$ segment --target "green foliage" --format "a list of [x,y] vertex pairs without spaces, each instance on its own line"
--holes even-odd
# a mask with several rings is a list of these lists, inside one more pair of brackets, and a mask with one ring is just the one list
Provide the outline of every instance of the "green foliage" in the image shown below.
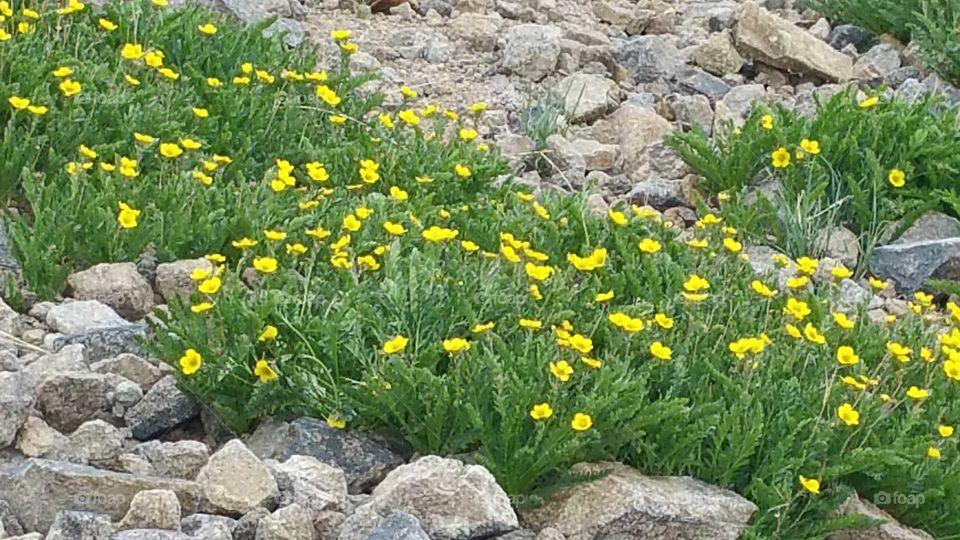
[[960,85],[960,5],[953,1],[927,1],[925,5],[925,9],[920,13],[912,30],[913,42],[918,45],[926,58],[927,64],[955,85]]
[[[669,143],[704,180],[704,186],[713,193],[724,193],[724,212],[733,224],[762,241],[772,241],[794,256],[816,254],[818,246],[814,242],[817,232],[831,225],[845,225],[861,238],[861,248],[868,253],[892,221],[913,217],[931,208],[955,212],[952,203],[958,191],[954,181],[960,168],[960,155],[956,151],[960,136],[955,110],[936,97],[926,97],[912,104],[899,99],[881,100],[873,107],[864,107],[856,102],[851,89],[818,104],[817,114],[810,119],[784,108],[757,107],[740,130],[728,129],[711,140],[699,131],[675,134]],[[781,148],[789,154],[789,165],[779,168],[772,165],[772,153]],[[900,169],[906,175],[905,187],[898,188],[890,184],[890,171]],[[800,146],[805,139],[819,144],[819,153],[812,155]]]
[[[930,0],[806,0],[806,5],[824,15],[832,20],[855,25],[868,29],[876,35],[889,34],[906,43],[910,38],[912,30],[911,23],[916,20],[917,15],[923,11],[924,6]],[[941,0],[932,0],[936,3]]]

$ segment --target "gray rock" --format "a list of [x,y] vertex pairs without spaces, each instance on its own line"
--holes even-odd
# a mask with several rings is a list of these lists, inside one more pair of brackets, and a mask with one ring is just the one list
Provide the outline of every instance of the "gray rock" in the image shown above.
[[111,417],[112,397],[116,381],[110,376],[92,373],[75,372],[51,373],[41,382],[37,389],[37,401],[36,406],[50,426],[61,432],[73,432],[85,421],[95,419],[107,419]]
[[123,377],[139,385],[142,390],[146,393],[162,376],[161,372],[156,366],[136,355],[125,353],[118,356],[93,363],[89,366],[90,370],[96,373],[113,374]]
[[857,76],[861,78],[873,78],[878,77],[886,79],[901,67],[901,61],[899,52],[890,44],[882,43],[873,47],[859,58],[854,65],[854,70]]
[[860,246],[859,239],[853,232],[846,228],[841,226],[823,228],[818,234],[814,242],[815,247],[822,252],[825,256],[838,260],[846,267],[852,269],[857,267],[860,256]]
[[810,34],[823,41],[828,41],[830,36],[831,28],[830,24],[826,19],[821,17],[807,30]]
[[115,427],[101,420],[94,420],[82,423],[68,438],[68,445],[57,450],[53,453],[59,458],[82,463],[93,462],[109,462],[117,458],[122,452],[124,437],[123,433]]
[[27,365],[24,370],[38,386],[50,375],[66,372],[84,372],[89,370],[84,355],[84,349],[82,345],[73,345],[62,348],[55,353],[41,356]]
[[25,532],[12,510],[9,504],[2,500],[0,500],[0,528],[2,528],[5,533],[0,533],[14,536],[23,535]]
[[162,477],[192,480],[209,461],[209,450],[203,442],[187,440],[174,442],[162,442],[154,440],[139,444],[134,450],[135,453],[145,458],[150,464],[157,475]]
[[65,448],[69,441],[67,437],[49,426],[40,418],[29,416],[18,433],[17,440],[17,448],[24,455],[30,457],[43,457],[51,455],[61,449]]
[[12,284],[18,284],[22,282],[22,268],[19,260],[14,252],[6,230],[7,226],[7,220],[0,220],[0,290],[8,290],[12,279]]
[[705,42],[694,49],[692,59],[694,63],[710,73],[720,76],[739,72],[745,61],[734,46],[733,39],[729,31],[724,31],[713,35]]
[[129,323],[110,307],[96,300],[86,300],[59,304],[51,308],[46,315],[46,324],[54,331],[65,334],[77,334],[99,329],[128,326]]
[[194,270],[201,269],[209,272],[213,272],[213,264],[205,258],[181,260],[170,263],[158,264],[156,272],[156,286],[159,293],[167,302],[172,302],[174,297],[185,303],[189,302],[190,295],[196,291],[197,283],[190,276]]
[[873,295],[854,281],[850,279],[843,279],[839,285],[838,303],[841,308],[852,309],[858,307],[863,304],[871,301]]
[[753,108],[755,102],[764,100],[766,96],[766,91],[763,85],[754,84],[733,87],[721,100],[716,103],[714,133],[725,133],[724,125],[729,122],[733,128],[742,127]]
[[[453,19],[450,25],[451,35],[459,38],[467,43],[469,47],[478,52],[492,52],[496,48],[498,35],[502,21],[500,17],[480,15],[473,13],[465,13]],[[557,57],[559,57],[559,38],[557,44]]]
[[43,536],[39,533],[28,533],[30,534],[18,535],[20,536],[7,537],[6,540],[43,540]]
[[[253,25],[271,17],[271,13],[262,7],[260,2],[249,0],[218,0],[225,8],[242,22],[248,25]],[[305,37],[305,31],[301,22],[285,17],[280,17],[262,32],[265,37],[270,37],[278,34],[283,36],[284,43],[291,47],[297,47]]]
[[940,212],[931,211],[924,214],[920,217],[905,231],[895,240],[891,244],[906,244],[920,241],[933,240],[942,240],[953,238],[960,237],[960,223],[957,219]]
[[865,51],[867,47],[874,39],[872,34],[867,30],[854,25],[844,24],[836,26],[832,29],[829,35],[828,40],[830,46],[839,51],[852,44],[860,52]]
[[363,433],[330,428],[325,422],[313,418],[303,417],[287,424],[267,422],[258,427],[247,441],[248,446],[259,458],[283,461],[295,455],[313,456],[322,462],[341,469],[346,475],[350,493],[365,492],[381,481],[388,472],[403,463],[403,458],[374,437]]
[[629,171],[639,168],[647,158],[647,146],[661,142],[673,129],[671,124],[651,109],[632,104],[626,103],[611,115],[609,123],[615,141],[620,143],[624,171]]
[[932,536],[923,531],[906,527],[898,522],[891,516],[876,506],[862,500],[854,494],[842,504],[838,511],[839,515],[859,515],[876,520],[882,520],[883,524],[878,527],[870,529],[862,529],[836,532],[828,535],[827,540],[933,540]]
[[382,520],[378,526],[367,536],[365,540],[430,540],[430,538],[422,528],[418,518],[406,512],[394,512]]
[[578,472],[592,472],[609,471],[609,475],[565,490],[549,498],[544,506],[524,515],[524,520],[536,529],[547,527],[555,528],[569,540],[584,540],[594,538],[676,538],[706,540],[737,540],[758,507],[736,494],[687,477],[648,477],[631,468],[618,464],[582,464],[575,467]]
[[616,60],[625,67],[630,74],[637,82],[646,83],[653,82],[659,79],[673,79],[684,63],[678,50],[665,39],[658,36],[638,36],[624,42],[617,47],[615,51]]
[[90,512],[74,511],[64,511],[58,513],[46,536],[46,540],[103,540],[109,537],[112,528],[110,516]]
[[33,381],[23,371],[15,372],[2,371],[0,375],[0,420],[0,449],[5,448],[13,442],[20,428],[28,418],[29,412],[35,401],[36,397]]
[[960,279],[960,237],[947,239],[921,241],[899,244],[892,244],[875,248],[869,262],[869,267],[872,274],[881,279],[892,279],[900,292],[911,293],[921,288],[928,279]]
[[198,473],[196,481],[200,485],[206,500],[212,510],[228,515],[241,515],[258,507],[272,508],[275,504],[279,494],[277,483],[266,466],[238,439],[233,439],[212,455],[208,462]]
[[233,540],[232,532],[236,525],[236,520],[227,517],[208,514],[193,514],[182,519],[180,525],[182,532],[187,535],[204,540]]
[[562,32],[556,27],[533,24],[521,24],[511,28],[508,32],[503,53],[503,67],[516,74],[538,82],[555,70],[561,49],[560,44]]
[[117,527],[118,530],[142,529],[156,529],[180,531],[181,509],[177,496],[173,491],[161,489],[155,490],[146,490],[136,494],[131,501],[129,509]]
[[84,351],[87,362],[95,362],[122,354],[127,353],[143,356],[144,352],[138,341],[146,338],[148,333],[146,324],[127,324],[123,326],[100,328],[79,333],[58,337],[53,342],[53,350],[57,351],[67,346],[78,344],[84,346]]
[[575,73],[563,79],[558,86],[558,93],[564,97],[564,112],[571,123],[589,123],[603,116],[618,103],[617,96],[619,92],[617,84],[612,81],[601,76],[583,73]]
[[442,16],[447,17],[451,16],[452,12],[452,6],[448,0],[423,0],[419,3],[418,12],[422,15],[426,15],[428,11],[433,10]]
[[108,538],[111,540],[197,540],[196,538],[187,536],[179,532],[159,529],[131,529],[133,530],[119,531]]
[[677,122],[682,126],[688,129],[698,125],[708,135],[712,132],[714,119],[714,113],[709,98],[703,95],[696,95],[690,96],[674,94],[668,97],[666,101],[672,112]]
[[434,540],[471,540],[500,535],[518,528],[519,524],[508,498],[487,469],[477,465],[466,465],[459,461],[433,456],[428,456],[393,470],[374,490],[370,499],[345,521],[339,536],[339,540],[362,540],[378,525],[379,518],[371,523],[371,518],[387,516],[397,511],[407,512],[419,518],[423,530]]
[[323,511],[345,511],[348,507],[348,488],[345,475],[342,470],[322,462],[311,456],[294,456],[282,463],[270,461],[266,463],[276,481],[281,494],[280,507],[295,503],[316,514]]
[[846,81],[853,77],[852,60],[847,56],[838,52],[823,42],[787,20],[770,13],[751,0],[743,4],[740,9],[734,35],[737,48],[744,54],[770,65],[796,73],[815,76],[831,81]]
[[704,71],[690,68],[685,70],[678,74],[678,83],[680,87],[692,92],[702,94],[707,97],[713,102],[721,98],[729,92],[731,88],[728,84],[721,79]]
[[102,263],[83,271],[71,274],[67,279],[67,285],[73,297],[82,300],[98,301],[112,308],[123,317],[132,320],[139,320],[148,314],[153,305],[153,291],[146,279],[140,275],[134,263]]
[[139,455],[131,453],[122,453],[117,459],[114,470],[121,472],[125,472],[140,476],[159,476],[153,468],[151,464],[146,459]]
[[233,531],[233,536],[234,540],[255,540],[259,522],[264,518],[269,516],[270,512],[264,508],[259,507],[247,513],[237,521]]
[[165,377],[156,383],[135,406],[128,410],[124,418],[134,438],[145,440],[151,438],[168,430],[181,423],[196,417],[199,413],[199,404],[176,387],[176,379],[171,375]]
[[679,155],[664,142],[658,142],[646,146],[633,156],[630,168],[626,168],[628,177],[637,182],[646,182],[657,179],[676,180],[685,178],[691,171]]
[[630,203],[642,206],[647,205],[659,209],[689,205],[689,187],[682,181],[665,180],[658,178],[654,178],[636,184],[625,197]]
[[256,534],[256,540],[310,540],[314,538],[314,527],[310,511],[295,503],[279,509],[259,521]]
[[25,530],[45,531],[53,524],[56,514],[64,509],[85,511],[109,515],[111,519],[119,521],[125,514],[134,496],[141,491],[152,489],[169,489],[176,493],[182,507],[189,512],[196,512],[200,495],[199,486],[193,482],[146,477],[97,469],[87,466],[40,459],[29,459],[16,466],[0,469],[0,499],[9,503],[12,511]]
[[713,32],[719,32],[732,27],[736,20],[736,13],[733,8],[726,6],[720,6],[718,7],[710,8],[707,12],[706,16],[708,21],[708,27]]

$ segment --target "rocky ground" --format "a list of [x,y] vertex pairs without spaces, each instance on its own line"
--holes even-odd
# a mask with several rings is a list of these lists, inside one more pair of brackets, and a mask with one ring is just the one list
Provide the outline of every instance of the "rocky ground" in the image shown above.
[[[520,513],[485,468],[437,456],[413,457],[370,435],[333,429],[313,418],[263,425],[252,435],[236,439],[176,387],[171,368],[143,353],[136,340],[148,332],[144,319],[154,307],[193,289],[188,274],[206,260],[157,265],[148,255],[136,263],[104,264],[70,276],[67,299],[28,304],[22,314],[0,303],[0,539],[399,539],[468,540],[493,538],[560,540],[604,537],[736,539],[757,508],[739,496],[688,478],[651,478],[618,464],[582,465],[612,470],[608,476],[561,493],[536,512]],[[601,209],[619,198],[665,210],[679,226],[696,219],[689,197],[695,178],[662,142],[667,133],[697,124],[708,130],[742,119],[755,101],[775,102],[812,112],[814,93],[831,94],[847,84],[889,84],[891,90],[911,97],[930,89],[956,99],[957,92],[921,70],[911,49],[886,40],[866,50],[867,35],[855,27],[832,27],[814,14],[793,9],[790,0],[739,1],[583,0],[421,0],[417,6],[405,2],[378,14],[351,0],[204,0],[251,23],[274,13],[289,42],[312,40],[326,47],[331,28],[351,28],[361,48],[351,61],[358,71],[380,71],[383,79],[370,84],[396,105],[402,83],[444,108],[487,102],[482,135],[502,148],[524,183],[544,189],[591,190],[591,204]],[[930,214],[894,244],[879,249],[870,267],[910,291],[930,276],[947,276],[960,256],[957,221]],[[542,148],[520,126],[550,114],[551,103],[563,113],[560,131],[547,137]],[[930,538],[892,522],[874,531],[834,535],[835,540]],[[857,262],[856,240],[833,234],[829,254],[851,267]],[[871,318],[906,312],[906,302],[893,296],[873,299]],[[19,266],[0,233],[0,269],[15,277]],[[846,279],[842,301],[861,302],[870,297],[861,285]],[[884,516],[868,503],[851,499],[847,511]]]

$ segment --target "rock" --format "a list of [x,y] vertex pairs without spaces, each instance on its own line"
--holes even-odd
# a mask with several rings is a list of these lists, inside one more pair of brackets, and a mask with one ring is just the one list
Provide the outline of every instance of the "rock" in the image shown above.
[[27,418],[19,432],[17,446],[21,453],[29,457],[43,457],[66,447],[69,442],[68,438],[45,423],[42,419],[32,416]]
[[128,511],[117,527],[118,530],[141,529],[158,529],[180,531],[181,510],[177,495],[171,490],[145,490],[135,495],[132,500]]
[[54,331],[65,334],[77,334],[99,329],[127,326],[129,323],[110,307],[96,300],[82,300],[55,305],[49,310],[46,317],[46,324]]
[[161,372],[156,366],[134,354],[126,353],[94,363],[89,366],[90,370],[96,373],[113,374],[121,376],[139,385],[142,390],[146,393],[162,376]]
[[388,472],[404,462],[403,458],[374,437],[360,432],[347,431],[330,428],[325,422],[313,418],[303,417],[288,423],[275,423],[267,422],[258,427],[247,441],[249,448],[262,459],[272,459],[284,461],[295,455],[312,456],[325,463],[341,469],[345,473],[350,493],[365,492],[381,481]]
[[[13,309],[0,297],[0,331],[11,336],[20,336],[22,332],[21,327],[20,315]],[[0,284],[3,284],[3,275],[2,266],[0,266]]]
[[556,27],[533,24],[521,24],[511,28],[508,32],[503,53],[503,67],[516,74],[535,81],[539,81],[555,70],[561,49],[560,44],[562,32]]
[[638,182],[646,182],[658,179],[671,181],[683,179],[691,172],[687,165],[677,153],[664,142],[658,142],[646,146],[633,156],[634,161],[630,163],[630,168],[626,167],[626,158],[624,162],[627,175],[631,180]]
[[705,42],[694,49],[692,58],[693,62],[708,72],[718,76],[722,76],[733,73],[737,73],[743,65],[745,61],[734,46],[733,39],[729,31],[724,31],[713,35]]
[[345,475],[342,470],[322,462],[311,456],[294,456],[282,463],[266,462],[276,481],[281,494],[280,507],[296,503],[315,514],[325,511],[345,511],[348,507],[348,488]]
[[815,248],[823,252],[825,256],[836,259],[849,269],[853,269],[857,267],[860,255],[860,249],[859,238],[853,232],[846,228],[841,226],[823,228],[817,235],[814,241]]
[[80,344],[84,346],[85,357],[87,362],[95,362],[126,353],[143,355],[144,351],[136,340],[146,338],[147,334],[147,326],[142,324],[125,324],[124,326],[101,328],[74,334],[58,337],[53,341],[53,350],[58,351],[67,346]]
[[773,66],[803,75],[813,75],[831,81],[845,81],[853,78],[852,60],[847,56],[837,51],[787,20],[770,13],[751,0],[743,4],[739,12],[734,34],[736,44],[741,53]]
[[660,209],[689,205],[689,187],[682,181],[674,181],[656,178],[638,183],[627,193],[626,198],[631,204],[636,204],[640,206],[646,205]]
[[734,86],[721,100],[716,103],[714,129],[714,133],[725,133],[725,124],[729,122],[733,128],[742,127],[753,108],[755,102],[764,100],[766,96],[766,91],[763,85],[755,84]]
[[[450,26],[451,35],[459,38],[466,42],[471,48],[478,52],[492,52],[496,47],[502,19],[498,17],[467,13],[454,18]],[[557,44],[557,57],[559,57],[559,38]]]
[[423,529],[432,540],[472,540],[500,535],[516,529],[519,524],[508,498],[487,469],[478,465],[466,465],[459,461],[433,456],[427,456],[394,470],[373,490],[371,498],[343,523],[339,540],[363,539],[378,523],[369,523],[372,516],[385,517],[396,511],[403,511],[419,518]]
[[757,507],[733,492],[714,487],[689,477],[648,477],[622,464],[579,464],[576,472],[598,472],[609,470],[609,475],[593,481],[577,485],[549,498],[544,506],[524,515],[524,520],[538,529],[549,527],[555,528],[569,540],[584,540],[594,538],[677,538],[711,540],[736,540],[744,530]]
[[98,301],[112,308],[123,317],[132,320],[139,320],[148,314],[153,305],[153,291],[146,279],[138,273],[136,265],[132,263],[102,263],[83,271],[71,274],[67,279],[67,285],[73,297],[82,300]]
[[720,78],[700,70],[696,69],[686,69],[679,73],[677,79],[680,86],[685,89],[697,93],[702,94],[709,98],[712,102],[721,98],[731,90],[730,86]]
[[43,540],[43,536],[39,533],[30,533],[28,534],[11,537],[6,537],[6,540]]
[[274,505],[279,494],[277,483],[266,466],[237,438],[227,443],[219,450],[211,456],[207,464],[198,473],[196,480],[210,506],[219,513],[230,515],[241,515],[258,507],[270,508]]
[[708,135],[712,132],[714,120],[714,113],[709,100],[706,96],[702,95],[689,96],[674,94],[668,97],[666,101],[673,115],[678,123],[684,128],[689,129],[694,126],[698,126]]
[[201,442],[188,440],[173,442],[162,442],[154,440],[143,443],[134,448],[134,452],[147,460],[157,475],[168,478],[195,479],[198,473],[209,462],[209,451],[206,445]]
[[[838,510],[839,515],[861,515],[871,519],[884,520],[883,524],[876,528],[845,531],[831,533],[826,539],[831,540],[933,540],[932,536],[923,531],[906,527],[899,523],[887,513],[876,506],[862,500],[854,494],[844,502]],[[878,501],[890,496],[885,493],[878,493],[874,498]]]
[[0,220],[0,289],[7,291],[10,284],[19,284],[22,280],[22,268],[20,262],[14,253],[8,236],[6,231],[7,219]]
[[930,211],[920,217],[905,231],[895,240],[891,244],[906,244],[914,242],[929,240],[942,240],[953,238],[960,237],[960,223],[957,219],[940,212]]
[[59,458],[63,458],[65,454],[72,461],[77,461],[82,463],[91,462],[108,462],[117,458],[122,452],[124,437],[123,433],[115,427],[101,420],[94,420],[82,423],[68,438],[68,446],[58,450],[55,454]]
[[258,527],[260,520],[270,515],[270,512],[264,508],[256,508],[246,514],[237,521],[233,531],[233,536],[234,540],[255,540]]
[[19,429],[27,420],[30,410],[34,404],[36,397],[34,385],[31,379],[22,371],[16,372],[2,371],[0,375],[0,420],[0,449],[5,448],[13,442]]
[[109,540],[196,540],[195,538],[187,536],[175,531],[156,529],[132,529],[118,532],[111,536]]
[[593,13],[601,22],[626,27],[632,23],[634,19],[634,14],[629,8],[607,1],[595,1],[592,6]]
[[[261,3],[248,0],[218,0],[228,11],[246,25],[254,25],[273,16],[270,12],[263,8]],[[283,36],[284,43],[291,47],[296,47],[302,42],[305,36],[305,30],[300,22],[286,17],[280,17],[263,31],[263,37],[269,37],[279,34]]]
[[901,67],[901,62],[900,55],[897,49],[890,44],[882,43],[873,47],[859,58],[854,65],[854,71],[857,76],[861,78],[887,78],[895,72]]
[[208,514],[193,514],[182,519],[180,523],[180,527],[183,533],[198,539],[205,540],[233,540],[232,531],[236,526],[236,521],[227,517]]
[[854,25],[844,24],[836,26],[832,29],[829,35],[828,40],[830,46],[838,51],[843,49],[849,45],[854,45],[858,51],[865,51],[869,43],[873,41],[873,35],[867,30]]
[[24,534],[25,532],[9,505],[9,504],[2,500],[0,500],[0,538],[3,538],[3,534],[11,535],[15,536]]
[[558,91],[564,100],[564,112],[571,123],[589,123],[603,116],[618,102],[617,95],[619,90],[617,84],[610,80],[600,76],[583,73],[575,73],[565,78],[559,83]]
[[587,170],[609,170],[614,167],[618,148],[614,145],[605,145],[592,140],[578,139],[574,141],[568,141],[562,135],[554,134],[547,138],[547,154],[552,163],[556,167],[569,179],[578,185],[583,181]]
[[630,74],[637,82],[646,83],[653,82],[659,79],[673,79],[683,65],[683,61],[678,50],[661,36],[638,36],[624,42],[617,47],[614,54],[617,61],[625,67]]
[[831,30],[830,24],[827,19],[820,17],[808,30],[809,33],[818,39],[824,41],[828,41]]
[[659,142],[670,133],[673,129],[669,122],[658,115],[651,109],[627,103],[623,105],[611,115],[612,126],[620,144],[624,170],[629,171],[640,166],[645,158],[644,154],[648,146]]
[[39,386],[48,376],[59,373],[68,372],[87,372],[88,368],[84,356],[84,349],[82,345],[71,345],[61,349],[55,353],[41,356],[34,361],[29,363],[24,369],[25,373]]
[[944,239],[920,241],[882,246],[875,248],[869,262],[869,267],[872,274],[881,279],[892,279],[900,292],[911,293],[921,288],[928,279],[960,279],[960,237]]
[[403,512],[394,512],[382,520],[377,526],[366,538],[366,540],[430,540],[430,538],[422,528],[419,519],[409,513]]
[[128,410],[124,417],[126,423],[134,437],[140,440],[146,440],[174,427],[179,424],[195,417],[199,414],[199,406],[194,400],[180,391],[176,386],[176,380],[172,375],[168,375],[156,383],[135,406]]
[[87,466],[40,459],[29,459],[16,466],[0,469],[0,499],[8,502],[13,512],[25,530],[46,531],[54,521],[56,514],[63,509],[80,510],[109,515],[111,519],[119,521],[125,514],[136,494],[144,490],[157,489],[168,489],[176,493],[182,507],[189,512],[196,511],[200,497],[200,487],[194,482],[146,477],[97,469]]
[[37,408],[51,427],[61,432],[73,432],[84,422],[91,419],[111,417],[111,395],[115,387],[114,379],[107,375],[79,372],[51,373],[39,385],[37,391]]
[[212,272],[214,265],[204,257],[196,259],[181,260],[170,263],[158,264],[156,272],[156,286],[159,293],[168,303],[173,301],[174,297],[185,303],[189,302],[190,296],[196,290],[197,282],[189,277],[194,270],[199,269]]
[[452,6],[448,0],[423,0],[419,2],[418,11],[420,14],[425,16],[430,10],[434,10],[440,15],[444,17],[449,17],[452,13]]
[[109,537],[112,531],[111,520],[109,516],[90,512],[70,511],[65,510],[58,513],[46,536],[46,540],[103,540]]
[[838,303],[841,308],[852,309],[870,301],[873,297],[871,293],[851,279],[843,279],[839,285]]
[[259,521],[256,533],[256,540],[310,540],[314,538],[314,528],[311,513],[306,509],[295,503],[279,509]]
[[719,32],[732,27],[736,20],[736,13],[733,8],[726,6],[720,6],[708,10],[706,15],[709,29],[713,32]]
[[159,476],[156,472],[151,464],[146,459],[139,455],[131,453],[122,453],[117,459],[114,469],[121,472],[125,472],[140,476]]

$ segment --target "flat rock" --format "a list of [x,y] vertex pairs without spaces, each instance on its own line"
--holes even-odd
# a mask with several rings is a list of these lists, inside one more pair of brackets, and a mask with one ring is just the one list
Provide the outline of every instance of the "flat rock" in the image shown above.
[[562,37],[562,31],[556,27],[533,24],[522,24],[512,27],[507,33],[505,45],[503,52],[503,67],[516,74],[535,81],[539,81],[554,71],[557,65],[561,50],[560,42]]
[[367,491],[382,480],[388,472],[404,462],[403,457],[373,436],[363,433],[330,428],[324,421],[307,417],[303,417],[288,423],[264,422],[247,440],[248,447],[260,458],[284,461],[295,455],[313,456],[320,461],[341,469],[346,475],[350,493]]
[[933,540],[932,536],[921,530],[909,528],[901,524],[888,514],[873,504],[864,501],[854,495],[842,504],[838,511],[842,515],[861,515],[873,519],[885,521],[882,525],[876,528],[836,532],[829,535],[827,540]]
[[175,376],[168,375],[155,384],[134,407],[130,408],[123,417],[134,438],[141,440],[146,440],[172,428],[181,423],[196,417],[199,413],[199,404],[177,388]]
[[322,462],[311,456],[294,456],[282,463],[270,461],[266,463],[276,481],[281,494],[280,507],[296,503],[316,514],[325,511],[345,511],[348,507],[348,488],[345,475],[342,470]]
[[124,434],[114,426],[102,420],[92,420],[82,424],[72,433],[68,437],[67,445],[57,450],[54,454],[59,459],[66,459],[82,463],[93,462],[108,462],[114,460],[122,453]]
[[94,419],[111,417],[112,401],[111,396],[115,387],[115,379],[108,375],[80,372],[52,373],[44,379],[37,388],[37,408],[50,426],[61,432],[73,432],[85,421]]
[[853,63],[851,58],[837,51],[805,30],[782,18],[772,14],[752,0],[743,4],[738,13],[738,20],[734,30],[735,43],[739,51],[745,55],[760,60],[769,65],[799,74],[816,76],[829,81],[837,82],[850,80],[853,76]]
[[51,455],[69,444],[69,438],[52,428],[41,419],[30,415],[25,421],[17,436],[17,448],[24,455],[30,457],[43,457]]
[[714,34],[705,42],[697,47],[694,51],[692,57],[693,62],[708,72],[721,77],[728,74],[739,72],[745,61],[735,47],[730,32],[727,30]]
[[314,536],[314,528],[312,516],[310,511],[295,503],[277,510],[270,515],[263,518],[258,523],[255,540],[311,540]]
[[124,517],[135,495],[145,490],[156,489],[167,489],[176,493],[182,508],[189,512],[197,511],[201,495],[200,487],[194,482],[147,477],[98,469],[89,466],[39,459],[28,459],[21,464],[0,470],[0,500],[7,502],[14,514],[25,530],[45,531],[52,525],[57,514],[64,509],[84,511],[108,515],[113,520],[118,521]]
[[157,529],[133,529],[118,532],[110,536],[108,540],[197,540],[197,538],[185,535],[176,531]]
[[596,480],[566,489],[547,500],[544,506],[524,515],[524,520],[536,529],[551,527],[562,533],[567,540],[584,540],[598,538],[681,538],[689,540],[737,540],[758,507],[736,494],[687,477],[649,477],[621,464],[600,464],[582,464],[575,467],[580,472],[610,471],[608,475]]
[[[262,7],[262,2],[247,0],[216,0],[227,10],[245,24],[253,25],[273,16],[271,12]],[[280,16],[262,32],[265,38],[279,34],[283,36],[284,43],[291,47],[296,47],[304,40],[306,32],[302,25],[299,21],[286,17]]]
[[74,298],[81,300],[89,300],[98,301],[112,308],[121,316],[130,320],[139,320],[146,316],[153,306],[153,291],[149,283],[138,271],[135,263],[102,263],[83,271],[68,275],[67,282],[68,289]]
[[52,330],[64,334],[78,334],[94,330],[127,326],[129,322],[124,319],[112,308],[96,300],[80,300],[56,305],[49,310],[46,316],[46,323]]
[[209,514],[193,514],[182,519],[180,525],[182,532],[192,537],[204,540],[233,540],[233,536],[232,532],[236,525],[236,520],[224,516],[220,516]]
[[920,241],[939,240],[960,237],[960,223],[957,219],[940,212],[930,211],[920,217],[891,244],[907,244]]
[[96,373],[108,373],[121,376],[139,385],[142,390],[146,393],[162,376],[161,370],[151,363],[136,355],[128,353],[120,355],[93,363],[89,366],[90,370]]
[[163,442],[154,440],[140,444],[134,448],[134,452],[147,460],[157,476],[193,480],[199,472],[209,461],[209,449],[205,444],[199,441],[188,440],[173,442]]
[[143,355],[144,351],[138,340],[146,339],[148,332],[146,324],[125,324],[121,326],[107,327],[56,337],[53,341],[53,350],[58,351],[67,346],[74,345],[83,345],[86,361],[91,363],[126,353]]
[[248,449],[239,439],[234,439],[225,444],[222,448],[212,455],[209,461],[199,472],[196,479],[210,507],[220,513],[239,516],[258,507],[272,508],[276,503],[279,493],[277,483],[268,469],[255,454]]
[[883,279],[892,279],[900,292],[911,293],[921,288],[928,279],[960,279],[960,237],[935,240],[931,240],[881,246],[874,249],[869,262],[869,269],[874,276]]

